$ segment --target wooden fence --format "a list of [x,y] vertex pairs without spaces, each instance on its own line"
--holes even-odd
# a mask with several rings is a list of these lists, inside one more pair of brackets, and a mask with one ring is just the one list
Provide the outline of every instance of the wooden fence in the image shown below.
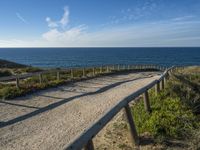
[[121,110],[124,108],[130,128],[131,134],[135,145],[139,145],[139,139],[136,128],[134,122],[129,103],[135,99],[139,96],[143,94],[144,98],[144,109],[149,113],[151,113],[151,107],[149,101],[149,95],[148,90],[154,87],[155,87],[155,92],[158,93],[165,88],[166,80],[168,76],[175,68],[176,70],[175,66],[165,70],[164,72],[158,80],[153,81],[147,85],[141,88],[127,97],[123,99],[109,110],[104,116],[97,121],[87,129],[77,138],[64,149],[69,150],[79,150],[84,148],[86,150],[94,150],[94,147],[92,139],[99,131],[101,131],[106,124]]
[[0,82],[15,81],[17,89],[18,88],[20,88],[20,80],[23,80],[31,77],[38,76],[38,80],[40,84],[41,83],[43,82],[43,78],[42,78],[44,74],[54,73],[56,76],[57,80],[60,80],[61,78],[61,73],[65,73],[68,72],[71,80],[75,78],[75,72],[77,71],[81,71],[82,77],[85,78],[88,76],[87,70],[90,70],[90,72],[89,72],[91,76],[97,76],[95,75],[110,73],[118,71],[129,70],[129,71],[134,70],[140,70],[151,69],[164,70],[167,68],[156,65],[108,65],[106,66],[98,66],[92,67],[78,68],[60,69],[55,69],[47,70],[39,72],[23,74],[10,76],[6,77],[2,77],[0,78]]

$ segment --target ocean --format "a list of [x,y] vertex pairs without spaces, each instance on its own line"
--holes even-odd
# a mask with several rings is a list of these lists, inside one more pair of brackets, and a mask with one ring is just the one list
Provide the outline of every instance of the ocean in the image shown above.
[[175,65],[179,66],[192,65],[200,65],[200,48],[191,48],[186,48],[0,48],[0,59],[3,59],[13,61],[19,63],[38,67],[47,68],[60,68],[79,67],[96,66],[114,64],[157,64],[163,66],[170,66]]

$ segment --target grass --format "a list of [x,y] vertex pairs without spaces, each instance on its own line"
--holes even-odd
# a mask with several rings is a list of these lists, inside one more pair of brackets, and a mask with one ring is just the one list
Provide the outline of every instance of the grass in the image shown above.
[[[60,80],[57,80],[57,73],[55,72],[51,72],[43,74],[42,75],[42,83],[40,83],[40,80],[38,75],[26,79],[20,80],[20,88],[17,88],[15,84],[15,80],[14,82],[6,83],[0,83],[0,99],[13,99],[17,97],[32,93],[36,91],[41,90],[66,84],[73,81],[77,81],[91,77],[94,77],[102,75],[107,74],[119,72],[131,72],[128,70],[123,70],[119,71],[115,70],[111,70],[113,71],[108,73],[105,71],[107,71],[105,67],[102,68],[102,73],[100,72],[100,68],[95,67],[97,68],[94,68],[95,74],[95,76],[93,74],[93,68],[89,68],[85,69],[85,75],[83,78],[83,70],[81,69],[74,69],[73,72],[73,78],[71,78],[71,71],[69,70],[63,71],[62,69],[60,72]],[[14,72],[18,74],[22,74],[26,73],[42,71],[38,68],[28,67],[23,67],[25,68],[20,68],[12,70]],[[146,70],[144,68],[143,71],[153,71],[156,69],[151,70],[151,69]],[[135,71],[142,71],[140,70],[132,70]]]
[[200,74],[195,73],[196,69],[192,71],[191,67],[189,71],[185,70],[180,70],[173,75],[169,80],[167,86],[165,90],[159,93],[159,95],[155,95],[153,90],[150,91],[150,98],[152,110],[152,114],[148,114],[144,109],[144,105],[142,101],[141,101],[132,107],[132,111],[137,129],[140,135],[145,133],[149,133],[157,142],[161,143],[166,141],[170,139],[179,140],[188,140],[192,142],[196,141],[200,142],[200,118],[199,120],[200,112],[200,94],[199,90],[200,84],[199,80],[200,78]]

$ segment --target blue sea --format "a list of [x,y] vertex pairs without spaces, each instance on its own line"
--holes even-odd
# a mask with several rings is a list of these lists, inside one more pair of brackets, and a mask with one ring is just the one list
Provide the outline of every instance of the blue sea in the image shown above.
[[113,64],[156,64],[164,66],[170,66],[175,65],[179,66],[192,65],[200,65],[200,48],[0,48],[0,59],[4,59],[16,62],[23,64],[45,68],[58,68],[78,67],[95,66]]

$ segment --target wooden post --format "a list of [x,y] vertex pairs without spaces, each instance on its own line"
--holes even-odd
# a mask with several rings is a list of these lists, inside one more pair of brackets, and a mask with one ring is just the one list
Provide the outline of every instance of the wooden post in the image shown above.
[[149,113],[151,113],[150,103],[149,100],[149,95],[147,90],[144,94],[144,104],[145,110]]
[[128,70],[130,70],[130,65],[128,65]]
[[155,92],[157,96],[160,91],[160,85],[159,81],[158,81],[155,86]]
[[164,83],[164,79],[162,79],[161,82],[161,89],[164,90],[164,85],[165,87]]
[[103,71],[103,67],[101,65],[100,69],[100,73],[104,72]]
[[167,81],[167,77],[165,75],[164,80],[164,85],[166,85]]
[[73,79],[74,78],[73,69],[71,69],[71,78]]
[[41,85],[42,83],[42,74],[40,72],[39,77],[39,81]]
[[95,68],[93,66],[93,76],[95,76]]
[[82,71],[83,75],[82,73],[82,76],[85,77],[85,68],[83,68]]
[[118,72],[120,69],[120,65],[118,65]]
[[20,88],[19,83],[19,77],[17,75],[16,80],[16,87],[19,88]]
[[128,103],[124,108],[125,108],[125,113],[130,127],[131,133],[133,140],[133,141],[135,145],[139,145],[139,139],[135,125],[131,112],[129,105]]
[[60,78],[60,73],[61,72],[57,71],[57,79],[59,82]]
[[109,66],[107,66],[107,71],[106,71],[108,74],[109,70]]
[[93,139],[89,140],[87,144],[85,145],[84,150],[94,150],[94,145],[92,140]]

